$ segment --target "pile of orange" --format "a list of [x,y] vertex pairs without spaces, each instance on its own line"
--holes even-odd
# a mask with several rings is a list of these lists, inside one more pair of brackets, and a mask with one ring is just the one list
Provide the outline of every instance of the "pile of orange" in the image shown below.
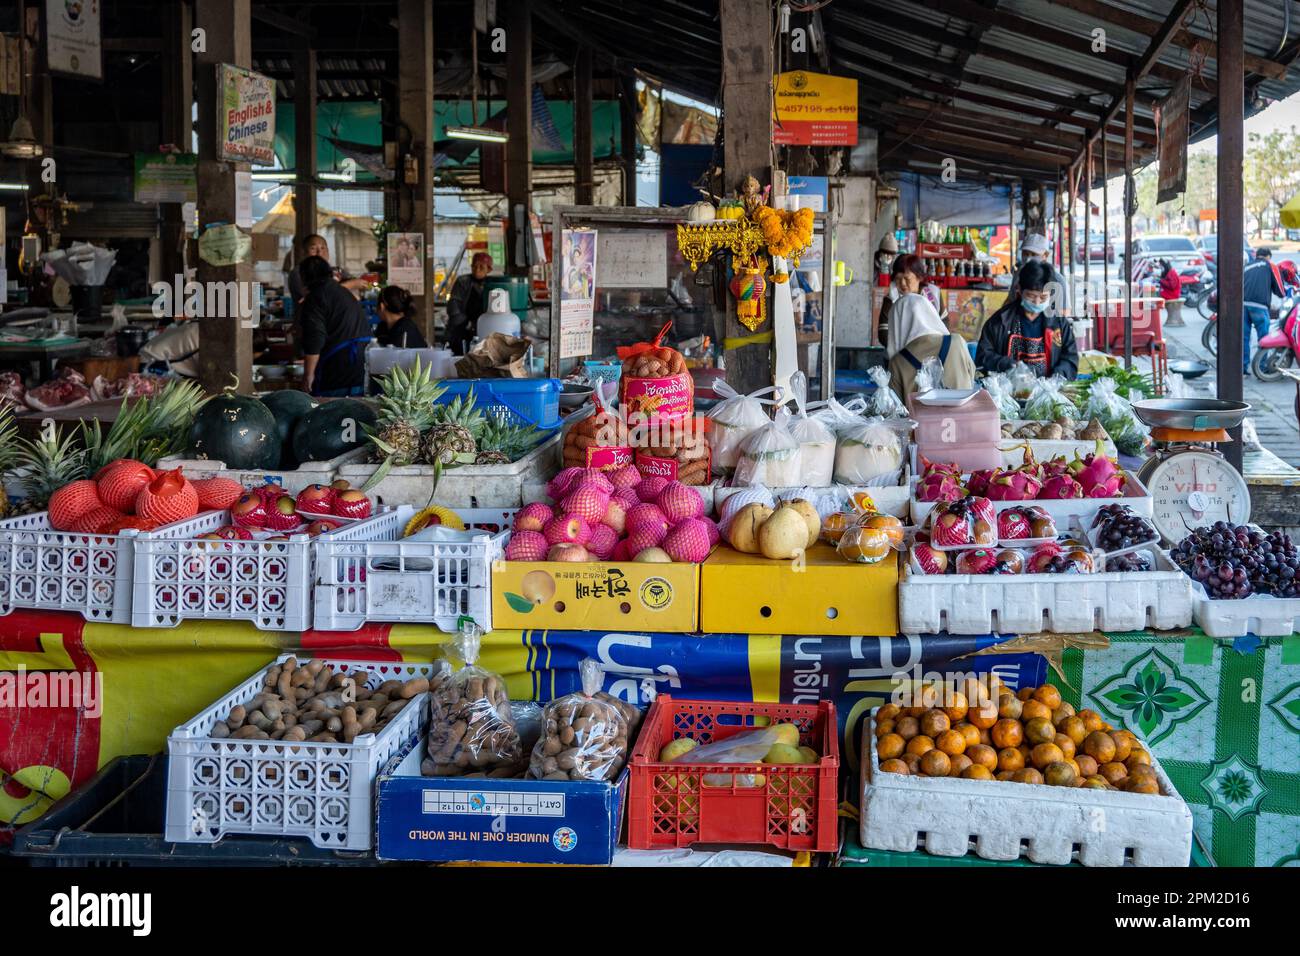
[[1051,683],[1014,692],[992,678],[988,688],[971,679],[961,691],[951,687],[925,686],[918,694],[919,706],[902,707],[892,703],[880,708],[876,716],[876,747],[881,771],[937,777],[956,777],[1157,794],[1161,793],[1148,753],[1131,731],[1114,729],[1093,710],[1076,711]]

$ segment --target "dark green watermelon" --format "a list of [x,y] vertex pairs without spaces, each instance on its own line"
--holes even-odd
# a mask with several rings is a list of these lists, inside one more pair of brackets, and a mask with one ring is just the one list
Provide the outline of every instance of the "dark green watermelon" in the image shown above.
[[313,400],[304,392],[294,389],[284,389],[264,395],[261,400],[271,411],[275,417],[281,444],[281,455],[279,467],[287,469],[297,468],[299,463],[293,451],[293,433],[298,420],[314,408]]
[[255,398],[228,391],[210,399],[200,409],[190,430],[190,446],[196,458],[221,461],[230,469],[279,468],[281,445],[275,417],[267,406]]
[[369,443],[364,426],[374,424],[378,418],[376,412],[370,404],[354,399],[338,399],[325,402],[299,419],[293,432],[293,453],[299,462],[314,461],[327,461]]

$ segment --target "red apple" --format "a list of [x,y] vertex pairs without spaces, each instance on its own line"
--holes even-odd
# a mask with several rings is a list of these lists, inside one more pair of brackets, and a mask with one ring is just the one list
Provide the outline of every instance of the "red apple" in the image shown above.
[[330,514],[336,492],[329,486],[318,484],[313,484],[308,486],[299,493],[296,499],[296,506],[299,511],[317,514]]
[[558,544],[551,547],[547,556],[547,561],[576,562],[585,562],[591,560],[590,556],[585,547],[575,544]]
[[243,494],[230,509],[232,520],[235,524],[246,528],[259,529],[265,527],[268,514],[267,504],[258,492]]
[[362,491],[350,489],[338,492],[333,503],[332,513],[336,516],[351,519],[359,519],[369,517],[373,510],[372,502]]
[[302,523],[302,518],[298,515],[294,499],[285,494],[275,500],[275,504],[268,510],[265,527],[269,530],[278,531],[285,531],[295,528]]

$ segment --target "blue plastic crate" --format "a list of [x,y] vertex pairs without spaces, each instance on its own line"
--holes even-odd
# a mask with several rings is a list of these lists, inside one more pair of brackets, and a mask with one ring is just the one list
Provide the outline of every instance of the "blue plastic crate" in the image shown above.
[[474,396],[474,406],[486,413],[520,419],[541,429],[551,429],[560,425],[559,397],[562,385],[559,379],[523,379],[499,378],[495,379],[447,379],[439,383],[446,388],[437,403],[446,404],[460,397],[467,400],[472,389]]

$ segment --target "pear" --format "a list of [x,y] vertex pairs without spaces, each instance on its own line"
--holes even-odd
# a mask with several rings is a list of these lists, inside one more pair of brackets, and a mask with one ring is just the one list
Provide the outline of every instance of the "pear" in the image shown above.
[[806,547],[811,548],[818,540],[821,529],[821,517],[812,503],[804,499],[793,499],[786,503],[802,515],[808,527],[808,535]]
[[808,526],[799,511],[787,504],[783,504],[759,528],[758,538],[759,548],[764,557],[775,560],[792,559],[806,551],[808,535]]
[[760,503],[754,502],[740,509],[733,518],[730,525],[728,539],[733,548],[741,552],[755,554],[760,553],[758,534],[761,527],[773,513],[773,510]]

